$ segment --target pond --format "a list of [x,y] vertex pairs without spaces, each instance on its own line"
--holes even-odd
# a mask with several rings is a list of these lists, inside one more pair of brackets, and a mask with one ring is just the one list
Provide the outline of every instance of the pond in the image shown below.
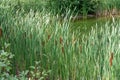
[[114,18],[115,22],[116,21],[120,20],[120,17],[111,18],[109,17],[110,18],[106,17],[103,17],[99,18],[94,18],[90,19],[80,20],[72,22],[71,26],[72,25],[71,27],[72,31],[77,31],[83,34],[88,34],[91,30],[91,29],[96,27],[96,23],[98,27],[104,27],[105,24],[107,24],[105,23],[109,21],[109,23],[112,23]]

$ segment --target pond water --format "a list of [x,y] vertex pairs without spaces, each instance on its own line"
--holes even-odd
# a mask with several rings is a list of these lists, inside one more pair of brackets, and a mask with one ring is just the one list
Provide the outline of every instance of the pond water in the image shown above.
[[[103,17],[103,18],[92,18],[92,19],[78,20],[78,21],[75,21],[71,23],[72,26],[71,26],[71,28],[73,31],[76,31],[76,30],[81,33],[80,33],[85,34],[89,33],[91,31],[91,29],[96,27],[96,23],[98,27],[104,27],[104,25],[106,24],[106,22],[108,22],[109,21],[110,23],[113,22],[113,18],[111,18],[109,17],[109,18]],[[114,18],[115,21],[118,21],[120,19],[120,17],[116,17]],[[79,30],[79,31],[78,30]]]

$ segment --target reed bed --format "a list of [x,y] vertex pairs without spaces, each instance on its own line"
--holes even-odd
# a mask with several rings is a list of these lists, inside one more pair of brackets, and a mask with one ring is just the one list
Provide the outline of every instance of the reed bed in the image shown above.
[[35,65],[34,62],[36,61],[40,61],[40,65],[38,65],[42,68],[41,72],[44,70],[51,70],[51,72],[46,78],[46,79],[55,80],[118,80],[120,75],[119,76],[120,69],[119,65],[120,65],[119,61],[120,53],[119,55],[120,49],[120,40],[119,42],[120,34],[119,36],[120,31],[119,24],[120,22],[114,21],[114,17],[112,22],[107,22],[101,27],[99,28],[96,23],[96,26],[91,31],[88,35],[84,35],[84,34],[80,37],[77,36],[81,33],[79,32],[70,32],[70,22],[72,17],[69,12],[69,10],[66,16],[67,17],[64,17],[62,21],[59,19],[58,15],[53,15],[50,13],[45,14],[45,11],[37,12],[32,11],[32,10],[28,13],[24,13],[24,10],[19,10],[13,13],[11,6],[6,7],[8,8],[0,8],[2,10],[0,18],[0,23],[2,31],[2,38],[0,38],[1,42],[0,42],[2,45],[3,41],[9,43],[10,43],[10,49],[11,51],[15,56],[13,60],[12,71],[10,72],[18,75],[20,71],[24,70],[29,69],[29,66]]

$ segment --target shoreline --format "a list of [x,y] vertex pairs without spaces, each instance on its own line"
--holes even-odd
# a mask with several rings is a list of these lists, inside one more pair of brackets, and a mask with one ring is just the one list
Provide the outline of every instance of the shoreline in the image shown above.
[[73,16],[71,20],[74,21],[78,20],[91,19],[104,18],[109,18],[116,17],[120,17],[120,10],[114,9],[110,9],[112,10],[105,10],[101,12],[102,11],[99,11],[93,14],[89,14],[85,16],[81,15],[81,14],[77,16]]

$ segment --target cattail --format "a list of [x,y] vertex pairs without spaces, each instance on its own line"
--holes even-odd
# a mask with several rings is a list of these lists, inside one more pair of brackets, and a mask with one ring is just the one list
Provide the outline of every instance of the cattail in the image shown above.
[[48,41],[50,39],[51,35],[48,35]]
[[0,38],[2,35],[2,28],[0,28]]
[[113,54],[112,52],[110,55],[110,59],[109,60],[110,66],[112,66]]
[[62,44],[63,40],[61,36],[60,39],[60,44]]

